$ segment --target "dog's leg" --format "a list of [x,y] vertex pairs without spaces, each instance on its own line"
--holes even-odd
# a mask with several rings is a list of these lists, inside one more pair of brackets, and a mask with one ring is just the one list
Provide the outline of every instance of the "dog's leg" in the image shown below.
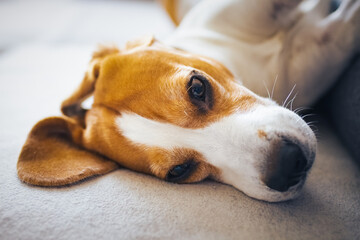
[[287,27],[293,24],[294,20],[299,16],[298,5],[303,1],[299,0],[274,0],[272,1],[268,1],[273,3],[270,3],[270,23],[273,22],[275,27],[279,28],[283,27]]
[[[227,4],[222,13],[223,17],[214,20],[219,21],[229,21],[219,23],[220,26],[232,25],[235,31],[242,34],[247,38],[251,41],[256,39],[263,40],[274,35],[278,31],[293,25],[300,15],[299,7],[298,7],[302,0],[236,0],[229,4],[225,3],[226,1],[220,1],[225,5]],[[210,0],[209,2],[215,2]]]
[[[294,16],[296,11],[294,10],[302,0],[273,0],[269,1],[257,0],[238,0],[234,1],[235,4],[231,3],[230,4],[223,0],[225,3],[225,5],[231,6],[232,11],[235,5],[240,4],[242,8],[253,13],[253,12],[257,12],[257,16],[254,15],[254,19],[256,19],[259,26],[263,26],[263,24],[272,24],[273,22],[277,22],[276,26],[277,25],[288,25],[291,20]],[[172,20],[176,25],[179,25],[181,21],[188,12],[196,5],[201,1],[205,2],[207,0],[158,0],[162,5],[165,9]],[[248,16],[249,23],[255,23]],[[250,10],[255,7],[258,11]],[[208,0],[211,5],[214,5],[214,3]],[[259,22],[260,19],[263,19],[264,21]],[[202,9],[208,9],[203,7],[202,7]]]
[[313,13],[305,15],[301,21],[290,31],[284,44],[283,53],[281,57],[283,74],[287,85],[287,91],[282,90],[283,92],[277,95],[281,98],[285,98],[292,86],[297,85],[298,95],[296,101],[297,105],[308,105],[318,99],[335,81],[353,55],[360,50],[360,0],[343,0],[339,8],[334,12],[324,18],[314,18]]
[[179,25],[181,21],[184,17],[190,10],[192,8],[198,3],[203,0],[158,0],[164,8],[175,25]]
[[270,37],[280,29],[292,25],[299,16],[299,11],[298,7],[302,0],[217,0],[202,0],[192,8],[180,24],[181,29],[208,29],[223,33],[223,34],[232,36],[236,32],[237,38],[244,40],[263,40],[266,38]]

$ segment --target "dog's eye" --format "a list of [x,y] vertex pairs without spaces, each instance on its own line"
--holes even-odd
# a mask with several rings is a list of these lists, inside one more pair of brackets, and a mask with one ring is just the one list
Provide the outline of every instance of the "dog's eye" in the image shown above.
[[198,108],[200,113],[204,114],[212,108],[213,102],[212,90],[211,86],[209,82],[204,76],[196,74],[191,77],[189,82],[188,83],[187,88],[188,94],[192,103]]
[[176,182],[178,182],[185,179],[187,177],[188,177],[194,168],[195,164],[192,162],[188,162],[180,165],[177,165],[170,170],[167,175],[166,178],[167,181]]
[[203,82],[197,78],[195,77],[193,77],[191,81],[191,85],[190,90],[192,97],[196,98],[196,99],[204,101],[205,99],[205,86]]

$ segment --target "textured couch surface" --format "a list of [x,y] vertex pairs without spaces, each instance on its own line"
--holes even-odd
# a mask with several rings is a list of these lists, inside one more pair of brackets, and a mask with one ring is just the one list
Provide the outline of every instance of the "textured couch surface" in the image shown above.
[[47,1],[14,1],[0,1],[0,167],[0,239],[213,239],[360,239],[360,169],[328,125],[326,119],[322,119],[319,125],[319,143],[316,161],[300,198],[288,202],[272,204],[252,199],[232,187],[210,181],[195,184],[181,185],[169,183],[124,169],[118,170],[104,176],[88,180],[70,187],[56,188],[43,188],[30,186],[19,181],[16,174],[17,157],[31,127],[41,118],[60,114],[59,105],[80,81],[92,51],[97,42],[114,42],[122,45],[126,40],[152,32],[161,39],[172,31],[172,27],[165,15],[155,4],[149,1]]

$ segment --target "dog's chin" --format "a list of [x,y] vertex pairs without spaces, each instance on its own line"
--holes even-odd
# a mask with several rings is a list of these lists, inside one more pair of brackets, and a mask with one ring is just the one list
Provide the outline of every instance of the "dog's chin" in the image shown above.
[[291,200],[296,198],[299,197],[302,191],[306,178],[305,178],[295,185],[290,187],[288,190],[281,192],[270,188],[264,184],[260,181],[256,184],[251,184],[247,183],[240,186],[236,186],[236,184],[233,184],[234,187],[244,193],[248,196],[257,200],[259,200],[269,202],[282,202]]
[[266,185],[259,182],[256,186],[252,185],[252,186],[248,185],[245,189],[239,186],[239,187],[233,186],[238,189],[244,193],[248,196],[257,200],[261,200],[263,201],[276,203],[277,202],[282,202],[292,200],[297,198],[301,194],[303,187],[305,183],[305,178],[295,185],[290,187],[287,191],[281,192],[270,188],[266,186]]

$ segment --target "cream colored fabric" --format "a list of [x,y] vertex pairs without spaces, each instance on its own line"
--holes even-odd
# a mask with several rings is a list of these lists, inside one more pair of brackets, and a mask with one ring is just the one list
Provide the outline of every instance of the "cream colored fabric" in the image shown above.
[[[127,40],[151,30],[164,35],[172,30],[161,10],[148,1],[135,2],[107,1],[45,1],[33,9],[33,14],[41,19],[41,24],[51,24],[43,29],[39,27],[22,31],[15,21],[13,32],[8,24],[16,10],[29,11],[30,1],[2,1],[0,5],[0,36],[0,49],[5,49],[0,56],[0,239],[274,239],[360,239],[360,168],[350,157],[324,120],[320,124],[318,157],[302,194],[298,199],[286,203],[271,204],[251,199],[232,187],[209,181],[188,185],[171,184],[154,178],[122,169],[101,177],[95,178],[70,187],[56,188],[42,188],[29,186],[20,182],[16,174],[16,164],[19,152],[29,130],[38,120],[48,116],[59,114],[60,103],[79,83],[96,42],[103,40],[104,35],[121,44]],[[67,25],[51,14],[41,18],[44,9],[66,10],[73,23]],[[85,16],[96,16],[107,24],[104,30],[100,25],[86,26]],[[129,27],[127,19],[139,15],[140,20]],[[54,6],[62,2],[61,8]],[[95,23],[93,18],[86,22]],[[48,27],[53,31],[47,32]]]

